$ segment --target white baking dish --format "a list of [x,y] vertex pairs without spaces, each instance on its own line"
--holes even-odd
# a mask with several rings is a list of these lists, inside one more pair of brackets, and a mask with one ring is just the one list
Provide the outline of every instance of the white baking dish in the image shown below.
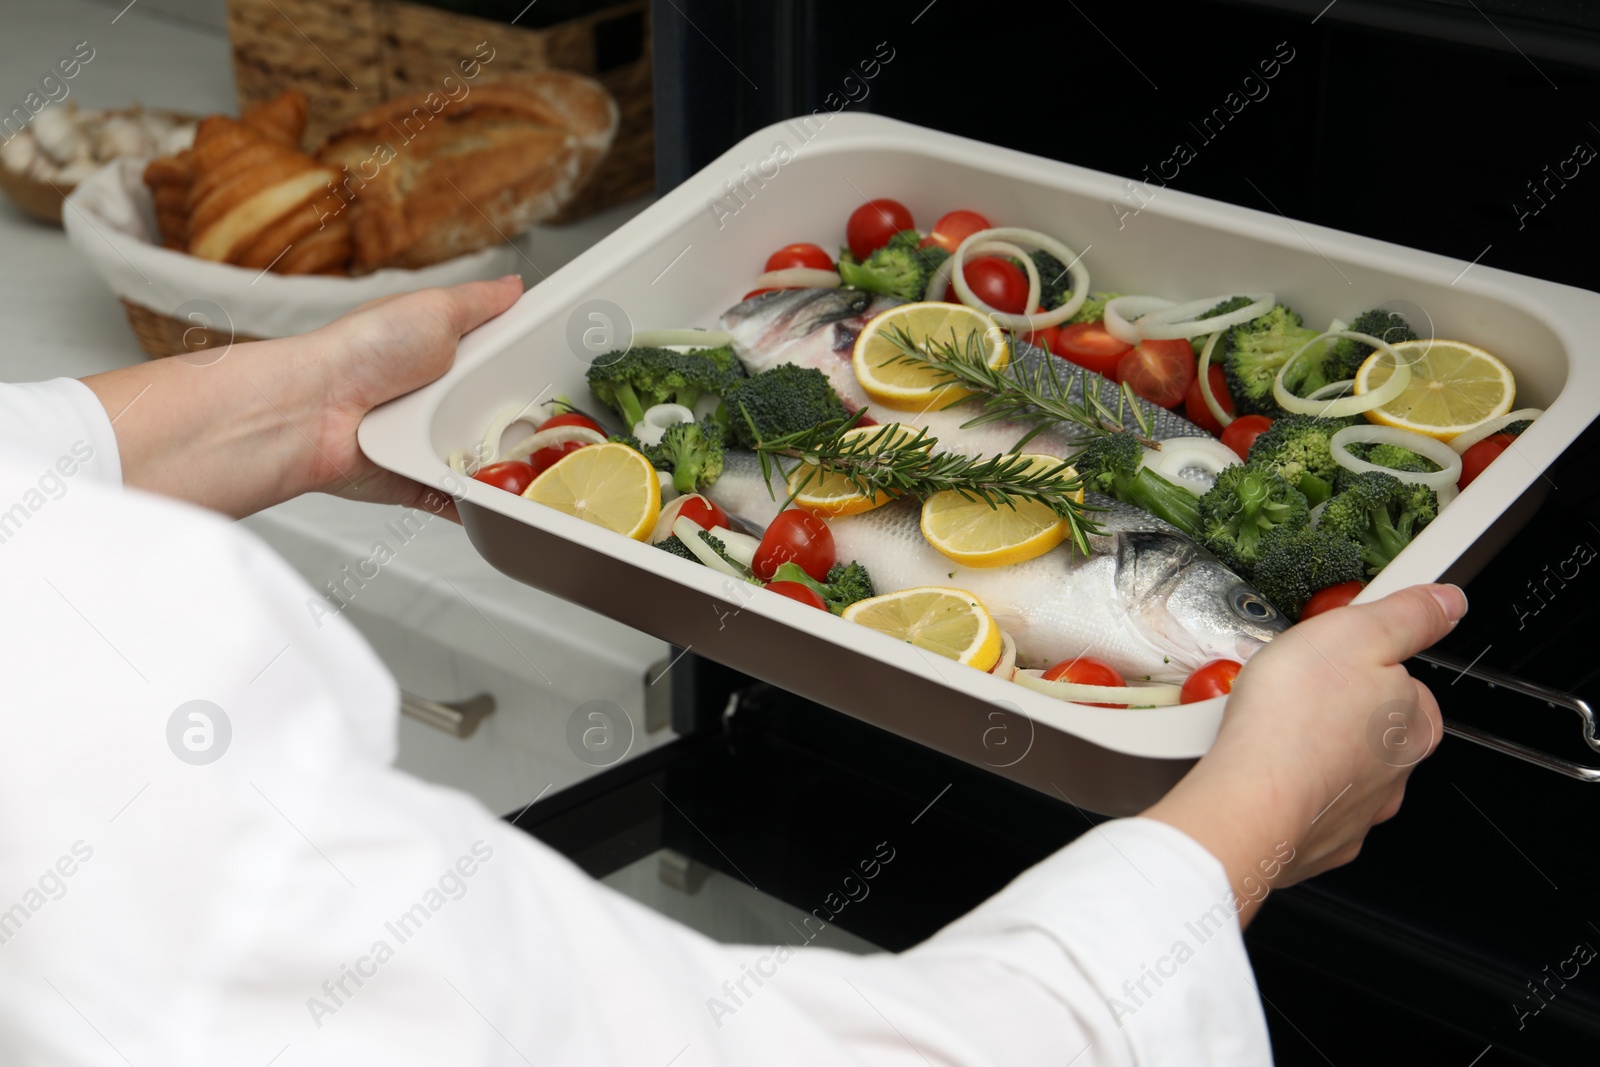
[[973,208],[1000,224],[1036,227],[1083,251],[1094,287],[1191,299],[1228,291],[1271,290],[1314,325],[1402,299],[1420,332],[1477,343],[1508,361],[1519,382],[1518,405],[1548,409],[1508,457],[1493,465],[1367,589],[1366,600],[1445,574],[1463,580],[1522,511],[1543,470],[1600,410],[1600,295],[1172,191],[1145,189],[1141,212],[1124,179],[873,116],[845,114],[812,131],[787,122],[756,133],[523,297],[512,310],[463,341],[455,367],[440,380],[373,413],[361,426],[360,445],[380,465],[458,495],[465,526],[478,552],[511,576],[882,727],[1111,815],[1136,810],[1159,796],[1215,738],[1223,701],[1143,711],[1069,706],[782,598],[757,595],[701,567],[452,473],[443,458],[476,440],[492,414],[510,402],[563,394],[585,399],[586,352],[569,337],[603,321],[589,318],[590,301],[607,300],[624,310],[633,327],[710,326],[738,298],[770,250],[795,240],[840,241],[846,216],[867,196],[893,196],[926,224],[952,207]]

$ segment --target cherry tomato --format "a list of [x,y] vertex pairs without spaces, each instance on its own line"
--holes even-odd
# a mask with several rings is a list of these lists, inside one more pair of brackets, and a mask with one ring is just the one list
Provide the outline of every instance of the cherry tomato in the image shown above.
[[799,582],[787,581],[778,581],[767,584],[765,588],[772,592],[807,605],[827,611],[827,605],[815,591]]
[[1260,415],[1246,415],[1235,419],[1221,432],[1221,442],[1234,451],[1243,460],[1247,460],[1249,451],[1256,438],[1272,425],[1272,420]]
[[833,257],[822,250],[822,246],[802,242],[798,244],[785,245],[767,257],[767,270],[787,270],[791,267],[811,267],[817,270],[833,270]]
[[864,413],[859,416],[854,426],[861,427],[868,427],[880,425],[878,421],[869,414]]
[[472,475],[474,479],[503,490],[520,495],[536,477],[538,472],[530,464],[519,461],[503,461],[483,467]]
[[536,473],[541,473],[566,455],[580,448],[585,447],[585,443],[574,441],[537,450],[529,458],[528,462]]
[[847,224],[847,243],[854,257],[864,260],[872,252],[884,246],[898,232],[915,229],[912,214],[905,206],[892,199],[878,199],[867,202],[853,212]]
[[1216,659],[1203,664],[1194,671],[1182,685],[1180,696],[1181,703],[1192,703],[1227,695],[1231,690],[1234,681],[1243,665],[1238,662],[1225,659]]
[[1159,406],[1171,408],[1182,402],[1190,385],[1196,378],[1196,359],[1192,345],[1185,339],[1161,340],[1147,340],[1141,342],[1119,360],[1117,371],[1118,380],[1128,385],[1134,393]]
[[1058,356],[1110,379],[1116,380],[1116,371],[1120,358],[1132,350],[1131,346],[1107,332],[1102,321],[1061,326],[1051,350]]
[[536,428],[540,431],[565,426],[580,426],[593,430],[604,435],[604,430],[597,422],[585,415],[575,412],[567,412],[556,415],[542,423]]
[[727,514],[718,505],[699,494],[691,494],[684,497],[678,513],[680,517],[686,517],[704,529],[711,529],[716,527],[731,528]]
[[[1030,332],[1026,337],[1027,342],[1048,352],[1052,352],[1061,328],[1057,326],[1051,326],[1043,329]],[[1037,315],[1041,313],[1043,309],[1036,309],[1033,314]]]
[[[1120,674],[1106,662],[1092,657],[1080,656],[1055,664],[1044,672],[1043,679],[1051,681],[1062,681],[1076,684],[1115,687],[1123,687],[1126,683]],[[1094,703],[1088,706],[1115,708],[1125,708],[1126,704]]]
[[752,571],[759,578],[769,581],[780,564],[793,561],[816,581],[825,581],[827,573],[837,560],[833,536],[824,521],[798,508],[791,508],[780,513],[769,526],[753,558]]
[[1303,620],[1332,609],[1349,605],[1366,585],[1359,581],[1349,581],[1324,588],[1312,595],[1301,610],[1299,619]]
[[1462,468],[1457,487],[1463,490],[1482,473],[1484,469],[1510,447],[1515,441],[1515,435],[1499,433],[1485,438],[1468,448],[1462,455]]
[[964,268],[964,277],[967,284],[978,299],[999,311],[1020,314],[1027,308],[1028,282],[1026,274],[1012,261],[996,256],[983,256],[968,261]]
[[[1224,429],[1212,413],[1201,393],[1200,379],[1197,373],[1185,396],[1185,413],[1188,421],[1206,430],[1214,436],[1220,436]],[[1213,364],[1208,367],[1208,377],[1212,394],[1224,412],[1232,414],[1234,406],[1226,387],[1225,375],[1219,366]]]
[[991,224],[983,215],[967,210],[958,210],[947,213],[938,220],[929,234],[921,243],[921,247],[939,246],[952,254],[962,241],[974,233],[991,228]]
[[741,298],[741,302],[749,300],[754,297],[766,293],[780,290],[771,287],[754,289],[748,292]]

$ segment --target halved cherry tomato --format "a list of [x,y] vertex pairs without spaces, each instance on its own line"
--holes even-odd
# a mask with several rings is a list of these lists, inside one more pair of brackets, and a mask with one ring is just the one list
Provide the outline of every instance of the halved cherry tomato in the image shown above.
[[[1027,342],[1048,352],[1053,352],[1061,327],[1057,326],[1052,326],[1039,330],[1033,331],[1026,335]],[[1043,312],[1043,308],[1038,308],[1032,313],[1037,316]]]
[[530,464],[519,461],[503,461],[483,467],[472,475],[474,479],[503,490],[520,495],[534,479],[538,473]]
[[1062,326],[1051,349],[1058,356],[1115,381],[1117,366],[1121,358],[1132,350],[1131,346],[1106,331],[1102,320]]
[[1458,480],[1458,489],[1464,489],[1483,472],[1485,468],[1514,444],[1516,437],[1510,434],[1498,433],[1485,438],[1471,446],[1463,453],[1461,474]]
[[1350,604],[1366,585],[1359,581],[1350,581],[1323,588],[1311,596],[1301,610],[1300,617],[1302,621],[1318,614]]
[[765,271],[772,271],[793,268],[833,269],[834,264],[830,255],[818,245],[811,243],[794,243],[785,246],[772,254],[765,263]]
[[801,509],[791,508],[780,513],[769,526],[754,555],[751,568],[755,576],[769,581],[779,565],[793,561],[815,580],[822,582],[837,559],[833,535],[824,521]]
[[915,229],[912,214],[903,204],[891,199],[875,199],[867,202],[853,212],[847,223],[847,243],[853,255],[863,260],[874,251],[884,246],[898,232]]
[[1216,659],[1203,664],[1193,672],[1183,684],[1180,693],[1180,702],[1184,704],[1202,701],[1229,694],[1242,665],[1238,662],[1225,659]]
[[[1076,684],[1115,687],[1124,687],[1126,683],[1120,674],[1109,664],[1102,660],[1086,656],[1079,656],[1056,664],[1046,670],[1042,676],[1044,680],[1069,682]],[[1126,704],[1094,703],[1087,706],[1114,708],[1125,708]]]
[[725,511],[716,504],[700,494],[691,494],[684,497],[680,505],[679,516],[688,518],[703,529],[711,529],[716,527],[731,528],[729,519]]
[[769,591],[807,605],[827,611],[827,605],[815,591],[799,582],[787,581],[778,581],[767,584],[765,588]]
[[1242,461],[1248,459],[1248,453],[1256,438],[1272,426],[1272,420],[1260,415],[1246,415],[1235,419],[1221,433],[1221,442],[1238,454]]
[[963,273],[967,284],[977,298],[999,311],[1019,314],[1027,308],[1028,280],[1023,270],[1010,260],[995,256],[983,256],[966,262]]
[[939,246],[952,254],[962,241],[974,233],[991,228],[991,224],[983,215],[967,210],[958,210],[947,213],[936,222],[931,232],[921,241],[921,247]]
[[778,291],[778,289],[771,287],[761,288],[752,290],[744,294],[740,301],[746,301],[756,296],[766,293]]
[[566,455],[587,445],[583,442],[574,441],[537,450],[530,455],[528,462],[536,473],[542,473]]
[[1161,340],[1143,340],[1120,359],[1117,368],[1117,378],[1131,388],[1135,394],[1159,406],[1171,408],[1182,402],[1190,384],[1196,379],[1196,359],[1192,345],[1185,339]]
[[566,412],[554,416],[540,424],[537,429],[542,431],[563,426],[579,426],[591,429],[604,435],[604,430],[599,424],[589,417],[577,412]]
[[[1185,413],[1188,421],[1206,430],[1214,436],[1220,436],[1224,429],[1209,409],[1201,392],[1200,378],[1197,373],[1187,392],[1185,400]],[[1208,377],[1212,394],[1224,412],[1233,414],[1234,406],[1226,386],[1225,374],[1219,366],[1213,364],[1208,367]]]

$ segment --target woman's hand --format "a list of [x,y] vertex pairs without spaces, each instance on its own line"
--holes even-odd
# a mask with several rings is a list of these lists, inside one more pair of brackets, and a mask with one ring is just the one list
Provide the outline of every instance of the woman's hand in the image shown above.
[[1466,596],[1454,585],[1412,586],[1374,603],[1337,609],[1292,627],[1252,659],[1237,679],[1215,744],[1184,780],[1145,815],[1181,828],[1222,861],[1241,906],[1241,923],[1247,923],[1267,890],[1288,885],[1354,859],[1368,830],[1397,812],[1411,768],[1435,748],[1443,733],[1438,706],[1428,688],[1411,677],[1400,663],[1440,640],[1467,611]]
[[321,329],[299,337],[237,345],[210,362],[173,357],[84,379],[113,419],[126,484],[186,500],[235,516],[243,516],[309,491],[324,491],[359,500],[417,506],[454,517],[453,500],[376,466],[361,453],[355,437],[360,421],[374,407],[435,380],[451,366],[460,336],[511,307],[523,290],[515,275],[498,280],[416,292],[364,305]]

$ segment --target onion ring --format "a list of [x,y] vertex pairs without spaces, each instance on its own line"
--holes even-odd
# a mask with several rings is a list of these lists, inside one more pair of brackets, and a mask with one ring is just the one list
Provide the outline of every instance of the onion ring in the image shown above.
[[[1223,330],[1258,318],[1273,307],[1276,294],[1270,293],[1245,293],[1193,301],[1151,312],[1141,317],[1135,324],[1144,339],[1185,339]],[[1253,301],[1244,308],[1207,318],[1184,318],[1205,312],[1237,296],[1241,295]]]
[[1004,679],[1010,679],[1015,669],[1016,651],[1015,641],[1002,629],[1000,633],[1002,645],[1001,655],[999,660],[989,673]]
[[605,435],[585,426],[565,425],[536,432],[506,451],[499,459],[510,460],[524,460],[540,449],[576,442],[587,444],[604,443],[607,439]]
[[1128,706],[1171,706],[1181,704],[1181,685],[1121,686],[1101,686],[1046,680],[1033,672],[1019,669],[1013,672],[1012,681],[1032,690],[1072,703],[1107,703]]
[[1137,345],[1143,338],[1129,317],[1136,319],[1142,315],[1172,307],[1175,302],[1155,296],[1125,295],[1116,297],[1106,303],[1103,316],[1103,320],[1106,331],[1126,344]]
[[[1288,358],[1279,370],[1273,384],[1274,399],[1282,408],[1292,413],[1331,418],[1359,414],[1383,406],[1400,395],[1409,384],[1412,376],[1411,365],[1393,346],[1383,339],[1353,331],[1326,331],[1309,341]],[[1285,384],[1286,374],[1301,356],[1313,347],[1335,337],[1356,340],[1381,350],[1396,364],[1396,370],[1384,384],[1368,393],[1324,401],[1315,401],[1290,394]]]
[[766,272],[759,276],[752,285],[754,289],[771,288],[776,289],[799,288],[839,288],[842,283],[837,270],[799,267],[791,267]]
[[1449,446],[1458,453],[1462,453],[1485,438],[1513,423],[1526,420],[1535,420],[1544,414],[1543,409],[1533,408],[1523,408],[1495,418],[1489,419],[1458,435],[1449,442]]
[[[969,306],[986,312],[1002,326],[1018,332],[1033,332],[1057,325],[1072,317],[1082,305],[1088,294],[1089,274],[1082,264],[1080,255],[1048,235],[1030,229],[1010,227],[976,231],[961,242],[948,262],[950,266],[949,279],[962,301]],[[1036,316],[1003,312],[977,299],[964,279],[965,257],[970,250],[981,244],[995,240],[1020,242],[1046,252],[1065,264],[1074,282],[1073,294],[1059,307]]]
[[[1446,444],[1434,438],[1393,427],[1369,424],[1346,427],[1337,432],[1329,439],[1329,447],[1334,461],[1343,468],[1358,473],[1376,471],[1389,474],[1404,482],[1424,484],[1438,491],[1459,482],[1462,466],[1461,457]],[[1351,443],[1389,444],[1408,449],[1438,465],[1442,469],[1432,472],[1405,472],[1382,466],[1356,457],[1347,450]]]
[[1212,353],[1222,332],[1217,332],[1210,335],[1201,352],[1198,365],[1199,391],[1206,406],[1218,423],[1225,428],[1234,420],[1234,416],[1225,411],[1215,397],[1211,389],[1209,375]]
[[[1029,288],[1026,303],[1028,307],[1038,306],[1042,285],[1036,266],[1029,255],[1021,248],[1013,243],[1002,241],[987,241],[969,250],[975,255],[1000,255],[1012,257],[1020,261],[1028,279]],[[924,300],[938,300],[932,295],[936,287],[941,295],[945,295],[945,285],[951,276],[953,257],[947,257],[932,277],[924,294]],[[988,305],[984,304],[981,308],[987,310]]]
[[1204,494],[1207,486],[1199,485],[1182,474],[1185,469],[1199,467],[1214,477],[1225,468],[1242,462],[1233,450],[1216,439],[1207,436],[1173,438],[1162,441],[1154,463],[1146,464],[1178,485],[1198,496]]

